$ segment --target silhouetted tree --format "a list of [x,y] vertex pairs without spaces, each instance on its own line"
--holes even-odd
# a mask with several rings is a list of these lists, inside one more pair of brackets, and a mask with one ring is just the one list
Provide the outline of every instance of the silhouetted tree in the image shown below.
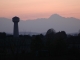
[[56,33],[54,29],[52,29],[52,28],[48,30],[46,34],[46,36],[50,36],[55,34]]
[[46,34],[46,48],[49,50],[51,47],[53,43],[55,32],[55,30],[53,29],[49,29]]
[[53,50],[53,54],[58,55],[59,55],[63,54],[66,50],[67,47],[66,42],[64,39],[64,34],[65,36],[67,35],[63,33],[65,32],[58,32],[57,34],[56,32],[54,39],[51,50]]
[[6,33],[4,32],[2,33],[0,33],[0,38],[6,38]]
[[61,32],[61,36],[63,39],[67,38],[67,35],[65,31],[61,31],[60,34]]
[[41,51],[43,46],[43,43],[40,36],[38,35],[36,36],[35,37],[32,41],[31,44],[31,51],[35,53],[38,51]]

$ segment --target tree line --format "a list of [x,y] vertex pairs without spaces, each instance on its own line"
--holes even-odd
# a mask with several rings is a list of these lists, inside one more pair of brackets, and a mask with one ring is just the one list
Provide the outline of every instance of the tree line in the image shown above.
[[[4,32],[0,32],[0,58],[3,59],[29,59],[27,58],[32,59],[37,59],[41,57],[48,59],[52,58],[54,59],[58,59],[62,57],[62,59],[70,59],[72,56],[73,60],[74,58],[76,59],[80,57],[78,57],[80,54],[80,33],[78,33],[75,37],[74,35],[70,35],[66,34],[66,33],[65,31],[61,31],[57,32],[53,29],[49,29],[46,33],[45,35],[41,34],[37,35],[31,35],[33,36],[27,35],[19,35],[19,38],[14,38],[13,35],[8,35]],[[57,57],[59,58],[56,58]]]

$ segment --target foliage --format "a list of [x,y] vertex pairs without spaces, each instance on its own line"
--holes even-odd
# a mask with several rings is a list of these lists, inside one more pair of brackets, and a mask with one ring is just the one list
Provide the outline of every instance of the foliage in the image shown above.
[[46,34],[45,36],[41,34],[39,35],[35,35],[31,36],[27,35],[20,35],[19,38],[14,38],[13,35],[6,35],[6,33],[4,32],[0,32],[0,56],[2,56],[6,58],[17,59],[19,59],[19,57],[21,58],[32,57],[33,59],[33,56],[35,60],[36,57],[44,57],[48,58],[47,57],[63,56],[67,57],[65,56],[75,56],[76,58],[75,54],[79,56],[80,54],[80,32],[77,36],[67,35],[65,31],[55,32],[55,30],[53,29],[49,29],[46,33]]

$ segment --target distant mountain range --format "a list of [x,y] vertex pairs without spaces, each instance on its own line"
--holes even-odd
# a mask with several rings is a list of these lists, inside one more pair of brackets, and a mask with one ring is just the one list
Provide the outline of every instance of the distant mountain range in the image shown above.
[[[79,19],[72,17],[66,18],[61,16],[57,14],[54,14],[52,15],[48,18],[40,18],[32,20],[25,20],[27,21],[21,20],[19,23],[19,31],[21,32],[28,32],[29,30],[29,34],[31,32],[35,33],[34,32],[38,33],[42,33],[47,32],[48,29],[52,28],[57,31],[66,31],[68,33],[75,33],[79,31],[80,27],[80,19]],[[13,23],[11,19],[5,18],[0,18],[0,32],[4,32],[11,33],[13,32]],[[24,34],[25,33],[23,33],[23,34]]]

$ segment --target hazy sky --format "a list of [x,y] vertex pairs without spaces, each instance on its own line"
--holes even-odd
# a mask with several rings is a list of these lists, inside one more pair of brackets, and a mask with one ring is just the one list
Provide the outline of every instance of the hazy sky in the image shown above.
[[25,20],[23,19],[28,19],[41,18],[42,17],[43,18],[47,18],[51,15],[55,13],[62,15],[61,16],[70,17],[72,17],[70,16],[75,17],[80,19],[80,0],[0,0],[0,17],[12,18],[14,16],[18,16],[22,19]]

